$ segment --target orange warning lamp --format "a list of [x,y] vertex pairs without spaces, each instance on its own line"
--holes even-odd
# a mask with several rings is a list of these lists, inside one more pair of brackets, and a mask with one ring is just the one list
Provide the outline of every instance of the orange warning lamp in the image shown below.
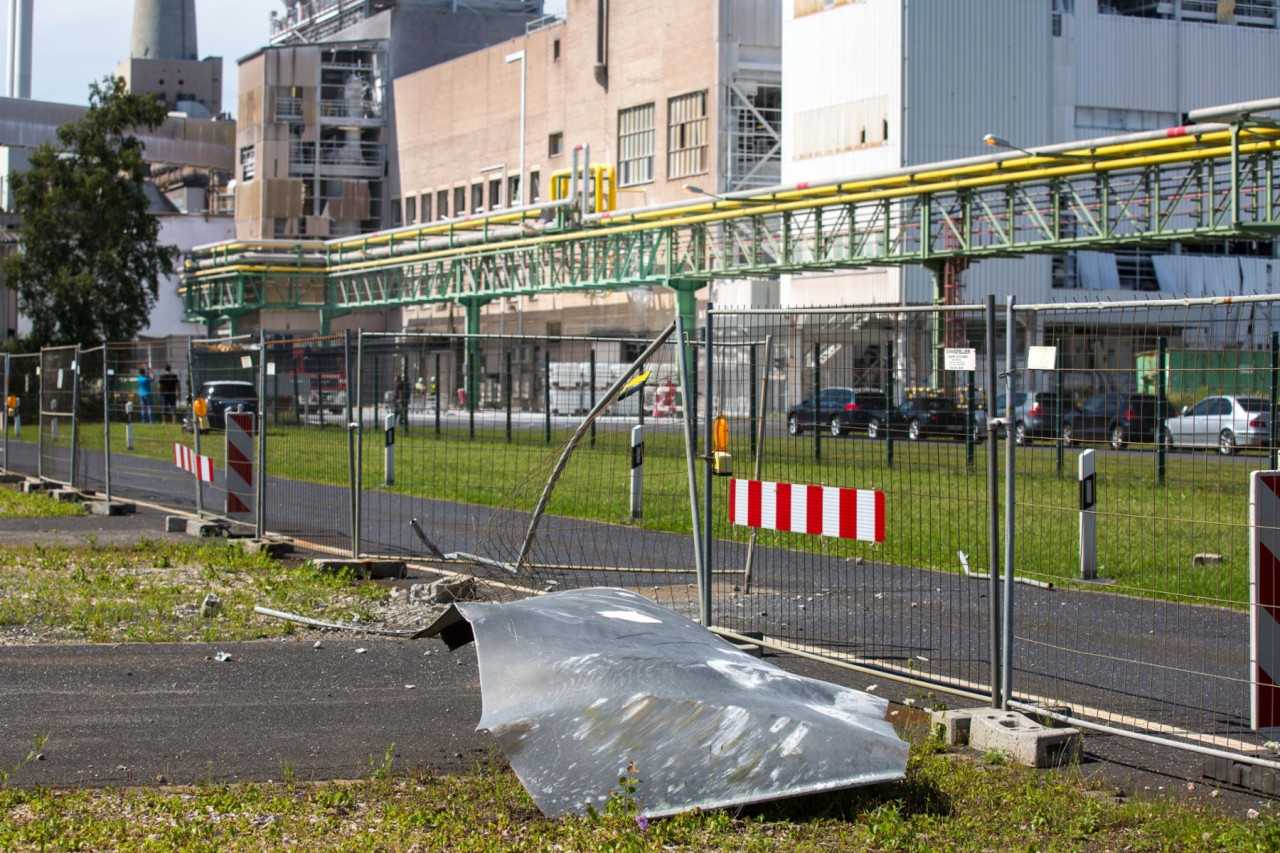
[[728,452],[729,424],[722,412],[715,419],[713,423],[712,437],[714,451],[712,457],[712,471],[715,476],[732,476],[732,457]]
[[193,403],[193,411],[197,417],[202,418],[206,416],[208,409],[207,401],[203,398],[196,398]]
[[15,395],[9,395],[6,399],[6,406],[8,411],[8,415],[12,416],[16,413],[19,403],[18,397]]

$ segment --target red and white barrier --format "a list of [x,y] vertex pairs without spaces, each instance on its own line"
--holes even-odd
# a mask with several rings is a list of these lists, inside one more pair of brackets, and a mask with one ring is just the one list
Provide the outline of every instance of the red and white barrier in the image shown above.
[[1250,604],[1251,712],[1252,728],[1256,730],[1280,729],[1280,605],[1280,472],[1253,471],[1251,475],[1250,493],[1251,553]]
[[213,462],[212,457],[197,454],[191,449],[179,443],[174,443],[174,461],[176,466],[196,476],[203,481],[213,483]]
[[226,480],[227,500],[226,511],[228,515],[253,514],[255,501],[254,478],[254,440],[256,415],[252,413],[227,413],[226,418]]
[[881,491],[766,482],[762,481],[734,479],[730,481],[729,518],[731,523],[742,526],[876,542],[883,542],[885,538],[885,495]]

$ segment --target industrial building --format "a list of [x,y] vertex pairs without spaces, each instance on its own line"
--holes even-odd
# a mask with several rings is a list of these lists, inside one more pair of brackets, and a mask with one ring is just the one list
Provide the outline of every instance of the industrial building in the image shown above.
[[[1272,96],[1280,89],[1280,38],[1275,0],[1044,0],[1038,3],[997,0],[793,0],[784,4],[783,63],[785,98],[783,182],[821,181],[991,153],[986,134],[1028,152],[1047,144],[1178,126],[1190,110]],[[973,303],[1014,293],[1020,303],[1131,299],[1147,294],[1198,296],[1275,291],[1280,279],[1272,241],[1035,255],[963,265],[876,267],[783,277],[779,299],[785,305]],[[925,316],[898,331],[896,368],[907,383],[928,384],[935,349],[982,337],[961,325],[931,329],[932,318]],[[1063,366],[1110,367],[1134,363],[1132,351],[1094,352],[1097,337],[1041,327],[1027,330],[1019,348],[1064,336]],[[1190,346],[1253,346],[1253,341],[1188,340]]]

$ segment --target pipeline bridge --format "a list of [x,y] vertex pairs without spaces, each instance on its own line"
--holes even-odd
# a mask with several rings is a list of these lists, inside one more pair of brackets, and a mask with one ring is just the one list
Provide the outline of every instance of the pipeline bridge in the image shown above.
[[[696,291],[712,280],[884,265],[921,264],[934,272],[936,304],[944,303],[942,272],[946,261],[1178,242],[1270,238],[1280,232],[1280,182],[1277,173],[1280,124],[1259,114],[1280,107],[1274,99],[1193,112],[1183,127],[1062,144],[1033,150],[1010,148],[995,154],[810,185],[799,184],[623,211],[610,210],[602,169],[577,150],[560,198],[540,205],[326,241],[235,240],[197,248],[186,258],[181,289],[188,319],[217,326],[265,309],[318,310],[324,332],[333,318],[361,309],[449,302],[465,306],[468,333],[480,333],[480,307],[499,297],[659,285],[676,291],[678,310],[692,329]],[[1010,145],[990,136],[992,145]]]

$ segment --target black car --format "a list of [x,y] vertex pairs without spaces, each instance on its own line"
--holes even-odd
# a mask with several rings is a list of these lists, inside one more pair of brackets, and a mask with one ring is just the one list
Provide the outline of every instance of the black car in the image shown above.
[[259,400],[256,389],[253,383],[245,381],[228,381],[208,381],[202,384],[196,396],[205,400],[207,407],[206,419],[208,428],[225,429],[227,412],[243,411],[257,413]]
[[895,435],[904,435],[908,440],[917,441],[933,438],[953,438],[963,440],[966,436],[969,413],[949,398],[935,396],[918,396],[907,400],[891,411],[882,411],[869,419],[867,433],[871,439],[884,437],[886,430],[891,430]]
[[833,387],[822,389],[817,397],[811,397],[793,407],[787,414],[787,428],[790,435],[797,436],[809,429],[827,429],[834,436],[857,430],[864,430],[873,414],[882,412],[887,406],[887,399],[883,391],[877,388],[862,388]]
[[1147,444],[1154,445],[1160,432],[1160,422],[1171,414],[1167,402],[1161,407],[1161,398],[1154,394],[1124,393],[1107,392],[1094,396],[1064,418],[1062,438],[1064,444],[1069,446],[1079,442],[1109,442],[1114,449],[1121,449],[1129,444]]

